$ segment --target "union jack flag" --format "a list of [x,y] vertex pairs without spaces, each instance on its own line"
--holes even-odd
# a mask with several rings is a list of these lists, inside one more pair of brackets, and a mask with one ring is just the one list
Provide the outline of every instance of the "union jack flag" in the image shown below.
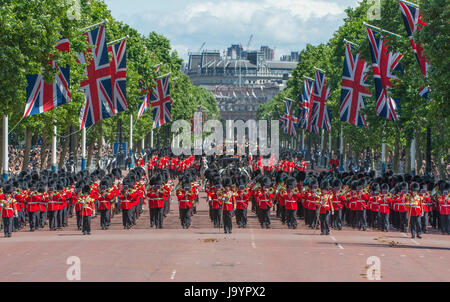
[[316,69],[316,74],[315,78],[313,98],[313,105],[311,113],[311,123],[309,131],[315,133],[319,133],[319,129],[330,129],[326,123],[326,110],[327,112],[326,104],[327,100],[330,95],[330,90],[326,86],[326,75],[322,72]]
[[[56,107],[60,106],[72,101],[72,97],[70,93],[70,68],[68,65],[65,67],[61,67],[57,65],[56,61],[52,60],[48,63],[58,70],[58,74],[54,82],[49,84],[44,81],[44,74],[34,75],[26,75],[28,85],[26,91],[27,101],[23,118],[26,117],[46,112],[51,110]],[[62,39],[57,44],[55,48],[63,52],[70,52],[70,44],[68,39]]]
[[111,77],[113,89],[113,108],[112,108],[114,115],[128,110],[127,100],[126,95],[126,78],[127,74],[126,55],[126,39],[116,44],[108,47],[108,52],[112,53],[111,70]]
[[364,97],[372,97],[371,92],[366,88],[370,85],[367,81],[367,73],[369,69],[369,65],[364,60],[360,58],[360,54],[354,55],[351,52],[353,48],[350,44],[346,44],[344,65],[341,88],[340,120],[362,128],[363,127],[367,128],[366,117],[361,113],[361,109],[365,109],[364,101]]
[[170,93],[169,76],[165,76],[156,80],[157,84],[155,88],[152,89],[149,100],[150,104],[153,109],[153,129],[160,127],[165,124],[172,121],[171,112],[171,107],[173,103]]
[[147,110],[148,112],[149,107],[150,93],[149,91],[143,98],[140,98],[144,100],[139,106],[138,113],[138,120]]
[[302,95],[302,112],[303,112],[301,120],[301,128],[306,129],[308,129],[312,108],[312,97],[314,93],[314,83],[313,81],[308,79],[304,79],[304,92]]
[[369,37],[370,47],[372,58],[372,63],[376,92],[376,105],[377,115],[384,117],[392,121],[398,120],[397,110],[399,105],[398,101],[393,99],[390,95],[389,87],[395,86],[391,82],[392,79],[397,80],[397,77],[392,72],[401,68],[399,63],[403,56],[402,54],[389,52],[386,44],[381,34],[378,33],[367,27]]
[[[85,75],[89,78],[81,83],[81,89],[84,90],[86,103],[80,113],[81,124],[80,129],[91,126],[101,120],[113,116],[113,110],[114,106],[113,101],[112,82],[111,71],[106,43],[105,30],[105,26],[103,25],[84,34],[87,40],[90,45],[95,45],[94,49],[89,49],[84,53],[79,55],[78,61],[83,64],[87,63]],[[87,52],[93,55],[89,62],[86,59]]]
[[[406,3],[400,0],[399,3],[404,23],[412,48],[420,67],[422,73],[425,78],[427,78],[429,65],[428,61],[423,53],[423,49],[420,43],[415,43],[413,36],[415,32],[419,31],[423,27],[427,25],[422,19],[422,15],[419,8]],[[428,98],[429,87],[428,86],[421,89],[419,94],[424,98]]]
[[287,134],[291,136],[296,136],[296,127],[298,123],[298,118],[294,116],[294,101],[286,98],[285,103],[285,115],[281,119],[285,121],[282,123],[283,129],[285,134]]

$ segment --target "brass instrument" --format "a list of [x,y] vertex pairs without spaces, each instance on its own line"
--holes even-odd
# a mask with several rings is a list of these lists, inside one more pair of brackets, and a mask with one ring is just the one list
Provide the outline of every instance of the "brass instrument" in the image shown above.
[[270,188],[267,190],[265,191],[270,194],[271,194],[275,192],[274,188],[270,187],[272,188]]
[[296,186],[292,191],[295,195],[296,194],[300,193],[300,192]]

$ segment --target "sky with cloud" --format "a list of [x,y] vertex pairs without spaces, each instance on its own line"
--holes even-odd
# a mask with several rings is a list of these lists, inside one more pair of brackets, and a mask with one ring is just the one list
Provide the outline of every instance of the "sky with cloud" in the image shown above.
[[275,58],[279,59],[281,55],[303,49],[307,43],[315,45],[327,41],[338,27],[343,24],[344,11],[348,6],[355,7],[359,4],[357,0],[126,0],[104,0],[115,18],[128,24],[146,36],[150,31],[155,31],[169,38],[173,49],[177,50],[180,56],[186,60],[189,51],[197,51],[205,41],[205,49],[223,51],[232,44],[242,44],[245,48],[252,33],[253,37],[250,49],[255,49],[265,45],[276,49]]

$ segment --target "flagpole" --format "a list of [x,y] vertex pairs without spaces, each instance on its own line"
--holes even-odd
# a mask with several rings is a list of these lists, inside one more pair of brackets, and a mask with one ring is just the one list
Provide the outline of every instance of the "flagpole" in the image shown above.
[[382,135],[382,176],[384,176],[386,169],[386,146],[384,138],[385,127],[385,123],[383,126]]
[[302,151],[304,151],[305,147],[305,131],[303,128],[302,133]]
[[153,130],[152,128],[150,135],[150,148],[153,148]]
[[86,129],[85,126],[82,130],[82,157],[81,170],[84,171],[86,170]]
[[306,76],[303,76],[304,78],[309,80],[313,81],[315,80],[311,78]]
[[133,151],[133,116],[134,115],[130,114],[130,129],[129,146],[129,150],[130,164],[130,168],[133,169],[134,167],[132,159]]
[[8,181],[9,168],[8,147],[8,115],[4,115],[3,118],[3,177],[5,181]]
[[369,27],[376,30],[392,35],[397,37],[402,38],[402,36],[397,34],[383,29],[369,24],[365,22],[363,22],[363,25],[367,27]]
[[343,41],[348,44],[350,44],[356,47],[359,47],[359,45],[348,40],[344,38]]
[[90,26],[82,29],[80,31],[86,32],[87,31],[92,28],[102,25],[109,22],[108,19],[105,19],[105,20],[101,22]]
[[416,175],[415,156],[415,138],[414,136],[411,142],[411,175],[414,176]]
[[57,126],[55,125],[53,130],[52,145],[52,171],[56,172],[57,154]]
[[339,158],[340,164],[339,171],[342,172],[344,172],[343,154],[343,128],[341,123],[340,136],[340,160]]
[[112,45],[120,42],[129,38],[129,35],[127,35],[127,36],[117,40],[107,43],[107,46],[111,46]]
[[322,130],[321,135],[321,156],[322,166],[324,166],[323,162],[324,158],[324,129],[320,129]]
[[399,0],[399,1],[404,3],[407,4],[408,4],[417,8],[420,8],[420,6],[414,3],[409,2],[404,0]]
[[314,69],[317,70],[321,71],[321,72],[325,73],[327,72],[319,68],[314,66]]
[[330,159],[331,159],[332,147],[332,139],[331,130],[329,133],[329,142],[328,151]]

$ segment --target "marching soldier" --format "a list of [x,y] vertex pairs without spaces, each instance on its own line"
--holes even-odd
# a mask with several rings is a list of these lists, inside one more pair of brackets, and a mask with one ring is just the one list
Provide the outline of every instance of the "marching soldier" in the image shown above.
[[[151,178],[150,183],[152,187],[147,196],[149,197],[149,204],[153,211],[153,223],[157,229],[161,229],[162,227],[163,216],[164,206],[164,198],[166,194],[166,190],[162,186],[162,179],[159,173]],[[151,225],[152,227],[152,222]]]
[[328,181],[324,181],[321,186],[322,193],[321,191],[319,202],[316,206],[318,206],[318,211],[321,229],[321,235],[329,235],[330,233],[330,229],[329,225],[330,219],[330,214],[334,214],[334,210],[332,200],[332,194],[330,194],[328,190],[329,188],[329,183]]
[[274,194],[275,190],[271,186],[271,182],[270,178],[266,176],[262,180],[262,185],[263,189],[260,191],[256,197],[260,211],[261,219],[261,228],[271,229],[270,216],[270,211],[272,204],[272,199],[274,198]]
[[449,183],[445,182],[441,184],[440,189],[440,196],[438,197],[438,201],[440,217],[441,230],[442,234],[445,234],[450,235],[450,202],[449,187]]
[[221,195],[222,201],[223,220],[224,228],[224,232],[227,233],[232,233],[232,218],[233,212],[235,208],[235,200],[234,198],[236,194],[232,189],[231,186],[232,186],[232,182],[231,178],[227,177],[226,176],[223,180],[224,191],[222,197]]
[[297,187],[297,182],[295,178],[289,177],[286,181],[286,190],[281,190],[281,198],[284,200],[286,213],[286,221],[289,229],[297,229],[297,203],[300,198],[300,193]]
[[49,227],[51,231],[55,231],[56,229],[56,218],[59,207],[58,204],[60,201],[60,191],[57,190],[53,191],[54,187],[49,187],[49,192],[48,211],[48,215]]
[[411,183],[411,189],[412,195],[410,199],[408,204],[409,210],[409,222],[411,233],[412,238],[415,238],[416,234],[418,238],[422,238],[421,235],[421,227],[420,218],[423,214],[423,210],[422,199],[418,194],[420,190],[420,185],[416,182]]
[[392,195],[392,194],[387,192],[389,192],[389,185],[385,183],[384,182],[381,186],[382,195],[378,198],[379,200],[379,206],[380,224],[380,228],[382,232],[388,232],[389,230],[389,219],[390,209],[393,202]]
[[4,189],[4,193],[0,197],[0,205],[4,230],[5,237],[11,237],[13,229],[13,217],[17,216],[17,209],[15,200],[13,198],[13,188],[11,185],[7,184]]
[[224,190],[222,186],[220,178],[215,178],[214,182],[215,190],[214,190],[209,194],[208,199],[210,201],[211,205],[211,209],[212,213],[211,214],[214,225],[214,228],[221,228],[222,201],[220,197],[223,194]]
[[332,202],[334,210],[334,214],[332,214],[331,219],[331,224],[333,228],[338,230],[342,230],[342,214],[343,204],[345,196],[345,191],[341,189],[340,189],[342,184],[340,180],[338,179],[334,179],[332,184],[333,186]]
[[100,223],[102,230],[106,230],[108,229],[110,225],[111,207],[111,201],[112,201],[114,197],[114,193],[110,183],[107,179],[103,179],[100,183],[100,195],[98,200],[99,202],[100,219]]
[[26,200],[26,206],[28,214],[30,227],[30,231],[33,232],[37,229],[38,225],[37,223],[40,207],[40,201],[42,200],[42,196],[36,191],[36,188],[32,188],[30,193]]
[[423,214],[421,218],[421,228],[423,233],[427,233],[427,225],[429,217],[429,214],[432,210],[433,203],[432,202],[431,197],[428,191],[427,190],[427,185],[425,184],[421,187],[420,195],[422,198],[423,204],[422,202],[423,208]]
[[182,185],[176,192],[179,203],[180,219],[183,229],[188,229],[191,224],[191,213],[193,205],[193,200],[195,199],[195,195],[192,189],[191,184],[188,177],[184,177],[182,180]]
[[90,197],[91,189],[91,187],[86,185],[83,189],[83,194],[80,198],[81,206],[81,212],[80,214],[82,218],[82,231],[83,235],[91,235],[91,220],[93,215],[95,215],[95,204],[94,200]]
[[246,187],[247,181],[248,181],[246,176],[245,175],[241,175],[238,180],[238,189],[236,197],[235,195],[236,207],[236,222],[238,226],[238,228],[246,228],[247,224],[247,211],[249,199],[251,194],[250,190]]

